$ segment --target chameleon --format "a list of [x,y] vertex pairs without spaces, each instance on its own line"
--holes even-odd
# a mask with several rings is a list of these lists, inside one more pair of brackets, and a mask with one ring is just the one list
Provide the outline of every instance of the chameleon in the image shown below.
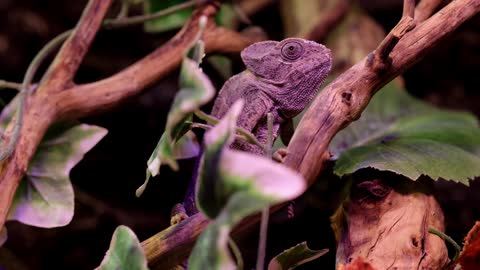
[[[258,141],[263,144],[267,144],[267,114],[271,113],[273,117],[273,139],[278,138],[280,126],[288,126],[291,122],[292,118],[299,114],[311,101],[325,80],[332,67],[332,55],[330,50],[324,46],[315,42],[299,38],[288,38],[281,41],[264,41],[255,43],[245,48],[241,53],[241,57],[246,67],[244,71],[228,79],[219,92],[210,114],[219,119],[225,115],[234,102],[240,99],[244,99],[245,103],[236,125],[254,134]],[[199,161],[198,157],[193,177],[183,203],[173,207],[171,224],[174,224],[198,212],[195,203],[195,188]],[[258,155],[264,155],[262,148],[242,140],[237,140],[231,144],[230,148],[248,152]]]

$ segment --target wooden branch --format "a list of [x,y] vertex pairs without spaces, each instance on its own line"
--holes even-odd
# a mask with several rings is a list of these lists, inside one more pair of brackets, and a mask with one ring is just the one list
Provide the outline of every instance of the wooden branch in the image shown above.
[[442,0],[421,0],[417,5],[417,6],[415,10],[414,17],[417,23],[423,22],[424,21],[431,16],[431,15],[437,7],[441,4]]
[[202,38],[205,43],[206,53],[213,52],[231,53],[240,51],[253,42],[264,40],[265,36],[260,32],[244,35],[215,25],[212,17],[217,10],[215,6],[208,5],[193,14],[191,19],[186,24],[179,33],[161,47],[124,70],[108,78],[92,83],[76,86],[63,92],[56,96],[57,102],[62,104],[59,109],[62,117],[67,118],[76,118],[107,110],[139,92],[178,67],[185,52],[192,43],[198,31],[198,21],[201,16],[207,16],[209,20]]
[[403,14],[401,19],[398,24],[394,27],[384,39],[373,53],[371,57],[374,61],[366,61],[367,65],[375,72],[382,72],[390,67],[391,61],[392,60],[388,58],[390,53],[401,38],[409,31],[415,27],[414,14],[415,0],[404,0]]
[[48,72],[36,91],[27,102],[22,122],[20,133],[20,137],[16,148],[12,155],[6,161],[2,163],[0,179],[0,228],[3,228],[15,191],[27,169],[28,163],[33,155],[46,130],[55,120],[57,113],[57,104],[53,103],[51,99],[55,92],[62,90],[64,86],[70,83],[100,24],[112,0],[91,0],[87,6],[72,35],[66,42],[50,67]]
[[[381,73],[372,71],[366,64],[371,58],[367,57],[345,72],[330,84],[319,94],[303,117],[288,147],[288,154],[285,161],[286,165],[302,173],[309,186],[314,182],[324,167],[323,165],[330,157],[327,149],[330,142],[336,133],[358,118],[376,91],[417,61],[444,38],[471,17],[480,12],[480,0],[454,0],[439,12],[419,26],[404,35],[390,53],[392,63],[389,69]],[[185,259],[188,253],[184,249],[190,249],[192,244],[203,228],[199,228],[196,226],[206,226],[207,222],[202,215],[198,214],[187,219],[178,225],[170,227],[165,231],[153,236],[142,243],[150,263],[152,269],[167,269]],[[248,218],[244,224],[255,224],[255,218]],[[181,254],[173,261],[174,254]]]
[[288,148],[289,152],[286,158],[286,164],[304,175],[309,184],[313,183],[323,167],[324,159],[319,157],[318,153],[325,153],[330,142],[336,133],[358,118],[374,93],[396,76],[412,65],[464,22],[480,12],[480,0],[454,0],[439,12],[404,36],[393,49],[390,55],[392,59],[392,66],[384,73],[379,74],[365,67],[365,63],[371,60],[368,56],[338,77],[323,90],[314,101],[300,122]]
[[90,46],[95,36],[112,1],[113,0],[90,0],[87,5],[78,23],[73,32],[65,42],[53,62],[50,66],[38,91],[42,91],[42,89],[47,89],[52,92],[64,90],[65,87],[73,83],[73,79],[79,66]]
[[332,10],[325,15],[320,18],[315,22],[315,26],[312,27],[309,32],[305,34],[304,38],[307,39],[316,41],[320,42],[323,41],[339,22],[344,18],[351,6],[351,1],[341,1],[338,2]]
[[150,85],[178,67],[185,51],[190,47],[197,33],[199,18],[203,15],[209,17],[209,22],[204,32],[205,47],[207,52],[233,52],[237,53],[250,44],[266,38],[257,32],[257,34],[244,35],[218,27],[214,23],[212,17],[217,9],[216,5],[210,2],[198,8],[194,13],[189,21],[176,36],[153,52],[124,70],[110,77],[100,81],[83,85],[71,85],[71,81],[95,33],[94,28],[98,29],[99,25],[110,0],[90,0],[94,2],[89,5],[78,25],[73,37],[69,39],[50,69],[49,73],[38,89],[28,100],[22,126],[20,139],[15,151],[10,158],[0,165],[0,228],[3,227],[16,189],[27,169],[28,164],[47,129],[54,121],[69,119],[73,119],[104,111],[141,92],[146,86]]

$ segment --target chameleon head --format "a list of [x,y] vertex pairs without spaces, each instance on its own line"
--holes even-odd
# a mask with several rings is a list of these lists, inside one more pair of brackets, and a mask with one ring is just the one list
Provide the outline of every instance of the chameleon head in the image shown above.
[[294,103],[303,103],[307,104],[315,95],[320,86],[324,81],[330,71],[332,64],[332,58],[331,51],[324,46],[315,42],[299,38],[288,38],[281,41],[267,41],[255,43],[244,49],[241,54],[242,59],[248,70],[258,77],[275,86],[268,91],[275,91],[275,93],[266,93],[279,103],[283,104],[287,102],[292,103],[292,107],[285,104],[286,111],[284,113],[290,116],[298,113],[304,108],[300,108]]

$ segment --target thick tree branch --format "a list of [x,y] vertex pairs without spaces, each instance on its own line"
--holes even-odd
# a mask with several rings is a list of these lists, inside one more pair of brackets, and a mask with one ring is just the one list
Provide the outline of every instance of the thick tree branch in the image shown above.
[[[382,72],[376,72],[368,67],[367,62],[372,61],[371,57],[367,57],[345,72],[332,82],[319,94],[303,117],[288,147],[288,154],[285,161],[286,165],[302,173],[309,185],[313,183],[324,167],[324,163],[330,158],[327,148],[330,142],[337,132],[359,117],[373,95],[384,85],[416,62],[431,49],[468,19],[480,12],[480,0],[455,0],[430,18],[402,37],[390,53],[391,65]],[[172,227],[148,239],[142,243],[150,263],[153,269],[166,269],[185,259],[192,244],[201,231],[197,226],[204,226],[208,223],[202,215],[197,214]],[[258,217],[246,219],[245,224],[251,224],[258,221]]]

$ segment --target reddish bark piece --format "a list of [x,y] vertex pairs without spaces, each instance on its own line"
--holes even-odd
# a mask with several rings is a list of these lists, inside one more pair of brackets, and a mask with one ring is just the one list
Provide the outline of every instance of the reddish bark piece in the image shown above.
[[478,220],[473,227],[469,232],[465,238],[465,243],[461,254],[456,264],[459,264],[463,270],[469,270],[480,269],[480,223]]
[[358,257],[348,264],[344,266],[340,264],[338,268],[336,269],[341,270],[376,270],[371,264],[365,261],[364,260],[362,257]]

